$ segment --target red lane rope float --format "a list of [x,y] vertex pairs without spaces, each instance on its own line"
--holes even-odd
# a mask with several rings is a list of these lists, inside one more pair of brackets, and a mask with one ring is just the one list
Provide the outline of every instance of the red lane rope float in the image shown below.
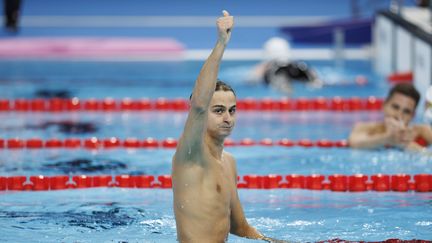
[[[318,174],[306,175],[299,175],[295,174],[287,175],[270,174],[268,175],[245,175],[242,177],[238,176],[238,188],[255,189],[296,189],[319,190],[328,190],[336,192],[363,192],[367,191],[386,192],[390,191],[401,192],[415,191],[416,192],[432,192],[432,174],[418,174],[414,175],[400,174],[391,175],[377,174],[369,176],[361,174],[349,175],[336,174],[327,176]],[[39,175],[32,176],[18,176],[0,177],[0,190],[53,190],[83,188],[102,187],[143,188],[172,188],[172,180],[170,175],[117,175],[113,176],[109,175],[99,175],[95,176],[79,175],[72,176],[64,175],[49,176]]]
[[393,238],[382,241],[375,241],[371,242],[367,241],[350,241],[337,238],[336,239],[332,239],[323,241],[319,241],[315,243],[354,243],[358,242],[367,243],[432,243],[432,241],[430,240],[424,240],[416,239],[408,240],[404,240],[396,238]]
[[407,72],[405,72],[393,73],[387,76],[387,80],[392,83],[405,82],[412,82],[414,78],[413,72],[409,71]]
[[[55,98],[51,99],[43,99],[38,98],[34,99],[17,99],[13,100],[5,99],[0,99],[0,112],[6,112],[10,111],[17,112],[73,112],[77,111],[100,112],[116,112],[157,110],[166,111],[186,111],[189,107],[189,100],[181,98],[173,99],[159,98],[151,100],[146,98],[136,99],[125,98],[118,100],[112,98],[98,99],[81,99],[76,98],[68,99]],[[239,99],[236,107],[240,110],[253,111],[251,110],[268,111],[339,111],[343,112],[348,111],[369,111],[380,110],[383,103],[383,99],[371,96],[367,98],[352,97],[348,98],[337,97],[327,98],[322,97],[314,98],[299,98],[293,99],[285,98],[277,99],[267,98],[259,99],[251,98]]]
[[[50,139],[44,140],[40,138],[21,139],[17,138],[4,139],[0,138],[0,149],[54,149],[58,148],[73,149],[87,149],[91,150],[104,149],[148,149],[161,148],[172,149],[176,148],[178,141],[173,138],[167,138],[159,141],[153,138],[146,138],[142,139],[132,138],[127,138],[123,140],[115,137],[101,139],[94,137],[83,139],[74,138],[60,139]],[[337,140],[333,141],[325,139],[321,139],[314,141],[307,139],[301,139],[297,141],[286,139],[282,139],[275,141],[269,138],[265,138],[258,141],[249,138],[245,138],[237,141],[230,139],[225,139],[225,146],[242,146],[246,147],[251,146],[276,146],[289,147],[298,146],[308,148],[312,147],[329,148],[341,148],[348,147],[348,142],[345,140]]]

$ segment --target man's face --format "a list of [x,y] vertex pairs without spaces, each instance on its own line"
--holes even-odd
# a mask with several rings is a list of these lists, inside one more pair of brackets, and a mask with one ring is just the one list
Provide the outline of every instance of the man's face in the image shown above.
[[406,125],[408,125],[413,118],[415,114],[415,100],[408,96],[398,93],[394,93],[384,105],[384,116],[387,117],[391,117],[401,121]]
[[207,130],[211,137],[225,137],[229,136],[235,124],[236,118],[236,98],[232,91],[216,91],[213,96],[210,105],[208,115],[208,123]]

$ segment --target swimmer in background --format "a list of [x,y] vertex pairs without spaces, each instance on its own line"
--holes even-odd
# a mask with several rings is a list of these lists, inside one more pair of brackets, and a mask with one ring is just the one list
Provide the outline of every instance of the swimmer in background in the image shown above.
[[305,62],[290,60],[290,46],[288,42],[282,38],[277,37],[273,37],[264,44],[264,53],[266,61],[263,62],[254,69],[247,79],[248,82],[253,83],[258,83],[263,82],[267,85],[271,86],[285,93],[291,93],[292,91],[291,82],[303,82],[308,86],[314,88],[320,88],[323,86],[323,82],[318,77],[316,71],[309,67]]
[[257,84],[262,83],[288,94],[293,92],[292,84],[297,83],[304,83],[308,88],[315,89],[319,89],[325,86],[344,86],[348,85],[363,86],[369,82],[364,75],[359,74],[354,77],[348,77],[354,75],[351,73],[347,73],[342,70],[335,69],[334,67],[328,67],[322,68],[321,73],[324,79],[320,78],[317,71],[306,64],[305,62],[297,60],[291,60],[291,50],[290,45],[285,39],[278,37],[272,37],[264,44],[264,61],[254,67],[251,72],[250,71],[245,79],[248,83]]
[[410,124],[415,115],[416,108],[420,99],[420,95],[413,85],[408,83],[401,83],[394,86],[390,91],[383,105],[384,120],[377,122],[360,122],[355,125],[349,137],[348,142],[351,148],[368,149],[379,148],[389,146],[411,151],[425,151],[425,146],[432,143],[432,131],[429,125],[421,124]]
[[232,155],[224,151],[224,140],[231,132],[235,124],[236,112],[236,99],[235,94],[231,87],[217,79],[220,64],[223,54],[231,36],[234,20],[227,11],[223,11],[223,17],[218,18],[217,22],[218,40],[210,55],[202,67],[194,87],[190,102],[191,107],[186,122],[185,126],[172,161],[172,174],[174,205],[178,241],[188,243],[213,243],[226,241],[229,233],[252,239],[258,239],[270,242],[285,242],[266,237],[253,227],[249,225],[245,217],[239,198],[237,190],[237,172],[235,159]]
[[3,4],[4,10],[3,8],[4,14],[4,25],[6,29],[7,30],[11,32],[16,33],[18,30],[19,18],[20,16],[21,0],[3,0]]

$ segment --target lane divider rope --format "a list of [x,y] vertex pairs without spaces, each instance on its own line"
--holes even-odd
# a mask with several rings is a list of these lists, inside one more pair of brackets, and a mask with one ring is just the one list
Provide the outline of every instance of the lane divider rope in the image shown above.
[[[297,189],[320,190],[328,190],[336,192],[363,192],[367,191],[386,192],[390,191],[401,192],[415,191],[416,192],[432,192],[432,174],[418,174],[414,175],[402,174],[389,175],[381,174],[376,174],[369,176],[361,174],[349,175],[334,174],[326,176],[318,174],[308,175],[300,175],[294,174],[286,175],[271,174],[267,175],[245,175],[242,177],[238,176],[237,187],[247,189]],[[40,175],[32,176],[0,176],[0,190],[19,191],[25,190],[42,191],[49,190],[72,189],[102,187],[139,188],[172,188],[172,182],[171,175],[117,175],[113,176],[109,175],[98,175],[94,176],[80,175],[71,176],[65,175],[48,176]]]
[[[185,111],[189,109],[189,100],[181,98],[173,99],[162,98],[152,99],[145,98],[139,99],[134,99],[126,98],[117,100],[112,98],[98,99],[85,99],[81,100],[77,98],[65,99],[58,98],[46,99],[34,98],[36,99],[16,99],[12,100],[6,99],[0,99],[0,112],[69,112],[88,111],[92,112],[97,111],[105,112],[130,111],[147,111],[151,110],[166,111]],[[284,98],[279,99],[265,98],[261,99],[249,98],[239,99],[237,102],[237,109],[241,110],[278,111],[339,111],[343,112],[348,111],[374,111],[381,110],[383,99],[371,96],[366,98],[353,97],[349,98],[335,97],[327,98],[323,97],[313,98],[298,98],[294,99]]]
[[342,240],[344,239],[335,238],[337,239],[333,239],[321,241],[317,241],[316,243],[355,243],[359,242],[366,243],[432,243],[432,241],[430,240],[422,240],[418,239],[406,240],[395,238],[391,238],[386,240],[380,241],[356,241]]
[[[178,141],[173,138],[167,138],[159,141],[153,138],[138,139],[136,138],[127,138],[123,140],[115,137],[101,139],[94,137],[83,139],[74,138],[58,139],[50,139],[44,140],[40,138],[21,139],[17,138],[4,139],[0,138],[0,149],[54,149],[58,148],[73,149],[88,149],[92,150],[103,149],[118,149],[122,148],[127,149],[140,149],[163,148],[176,148]],[[225,146],[277,146],[290,147],[297,146],[309,148],[309,147],[332,148],[341,148],[348,147],[348,143],[347,140],[335,140],[321,139],[314,141],[309,139],[291,140],[286,138],[275,141],[269,138],[265,138],[258,141],[249,138],[245,138],[237,141],[230,139],[225,140]]]

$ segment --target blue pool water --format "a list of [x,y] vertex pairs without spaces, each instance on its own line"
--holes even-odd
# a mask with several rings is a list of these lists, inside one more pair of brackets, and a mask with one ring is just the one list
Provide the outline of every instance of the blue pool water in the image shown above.
[[[15,113],[11,114],[5,113],[0,113],[1,124],[0,129],[3,138],[11,138],[18,137],[27,139],[36,137],[45,138],[68,138],[72,137],[85,138],[92,136],[103,138],[116,137],[123,138],[133,137],[140,138],[151,137],[161,140],[169,137],[178,138],[183,128],[187,116],[186,112],[166,112],[146,111],[148,112],[116,113],[91,112],[73,113]],[[297,140],[306,138],[316,140],[325,138],[335,140],[346,139],[355,122],[360,120],[367,121],[373,121],[381,118],[381,114],[376,112],[276,112],[239,111],[236,128],[230,137],[236,140],[247,138],[257,139],[270,138],[276,140],[287,138]],[[260,128],[261,132],[255,132],[256,127]],[[67,126],[68,122],[72,122],[71,127]]]
[[[235,156],[238,164],[239,175],[252,174],[266,175],[271,174],[301,174],[305,175],[316,174],[330,175],[335,174],[343,174],[350,175],[359,173],[369,175],[381,173],[386,174],[397,174],[404,173],[409,174],[432,173],[431,165],[432,161],[431,157],[407,153],[396,150],[374,151],[358,151],[345,148],[330,148],[273,147],[256,146],[252,147],[232,147],[225,149]],[[25,175],[47,175],[51,176],[67,174],[74,175],[133,174],[138,175],[142,174],[159,175],[171,173],[171,159],[174,153],[173,149],[145,149],[136,150],[114,149],[94,151],[85,150],[55,149],[29,150],[24,152],[19,150],[9,150],[1,151],[0,155],[2,169],[1,176]]]
[[[0,96],[14,98],[30,98],[37,97],[39,92],[44,90],[53,91],[64,91],[67,96],[85,98],[103,98],[107,97],[120,98],[129,97],[133,98],[144,97],[154,98],[161,97],[189,97],[192,87],[202,65],[202,61],[177,62],[116,62],[108,61],[98,62],[56,61],[0,61]],[[388,85],[384,77],[374,74],[372,64],[368,61],[346,61],[344,68],[337,68],[334,62],[326,61],[308,61],[309,65],[317,70],[323,80],[333,84],[321,89],[312,89],[299,85],[294,85],[295,92],[291,94],[285,94],[277,90],[267,88],[261,84],[251,84],[246,81],[248,74],[259,61],[223,61],[219,78],[232,85],[235,89],[239,98],[250,97],[280,97],[284,96],[297,97],[314,97],[318,96],[331,97],[336,94],[343,97],[350,97],[354,96],[363,97],[372,96],[385,97]],[[359,75],[364,76],[369,82],[365,85],[356,85],[355,78]]]
[[[175,242],[176,238],[171,191],[166,189],[141,189],[94,188],[89,189],[34,192],[0,191],[0,242]],[[250,223],[269,236],[300,242],[311,242],[338,238],[353,241],[380,241],[392,238],[432,240],[432,193],[407,193],[385,192],[338,193],[327,191],[287,190],[243,190],[238,191],[246,214]],[[201,62],[121,62],[13,61],[0,64],[0,98],[36,98],[42,91],[64,92],[71,97],[87,98],[160,97],[188,97]],[[254,174],[324,174],[390,174],[405,173],[409,174],[432,173],[432,157],[395,150],[360,151],[347,148],[320,148],[251,146],[253,147],[226,147],[237,159],[239,175]],[[0,138],[61,138],[116,137],[123,139],[129,137],[163,139],[169,137],[179,138],[186,116],[185,112],[146,111],[129,113],[115,112],[38,113],[12,112],[0,113]],[[170,174],[173,149],[146,149],[78,150],[56,149],[16,150],[4,149],[0,151],[0,176],[31,175],[55,175],[148,174],[155,175]],[[286,138],[297,140],[304,138],[315,140],[325,138],[333,140],[346,139],[355,121],[361,120],[368,121],[381,119],[379,112],[239,112],[237,126],[230,138],[237,140],[248,137],[257,140],[268,138],[275,140]],[[385,97],[388,86],[384,79],[373,73],[370,62],[350,62],[341,73],[329,62],[311,62],[320,72],[350,80],[358,74],[366,76],[370,82],[364,86],[357,86],[351,83],[326,87],[318,91],[296,86],[293,97],[339,96],[349,97],[353,96],[366,97],[370,95]],[[265,86],[245,84],[242,80],[256,61],[238,62],[231,61],[223,64],[220,77],[234,84],[239,97],[282,97],[286,95]],[[61,121],[71,121],[92,128],[82,131],[64,130]],[[231,235],[228,242],[255,242]]]
[[[176,242],[175,222],[172,211],[172,196],[170,190],[122,189],[93,189],[66,191],[8,193],[0,198],[0,224],[2,231],[0,238],[1,242],[17,242],[17,232],[19,232],[19,242]],[[249,222],[265,234],[298,242],[311,242],[338,238],[355,241],[379,241],[392,238],[411,239],[418,238],[431,239],[431,195],[427,193],[420,194],[400,193],[339,193],[320,191],[282,190],[240,190],[239,194]],[[258,242],[230,235],[229,242]]]

